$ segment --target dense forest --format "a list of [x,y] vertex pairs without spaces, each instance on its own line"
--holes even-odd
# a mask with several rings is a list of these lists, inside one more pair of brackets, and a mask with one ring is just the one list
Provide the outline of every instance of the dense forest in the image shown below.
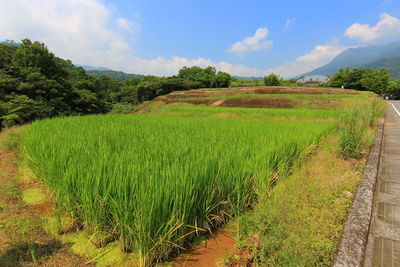
[[160,95],[166,94],[172,91],[193,89],[204,87],[229,87],[232,78],[228,73],[218,72],[212,67],[203,68],[195,67],[190,68],[184,67],[177,76],[167,77],[143,76],[137,77],[124,81],[118,81],[104,75],[97,77],[87,74],[83,68],[74,66],[71,61],[57,57],[42,43],[36,41],[32,42],[28,39],[24,39],[20,44],[12,43],[0,43],[0,128],[29,122],[38,119],[56,116],[68,116],[128,110],[140,102],[150,100]]

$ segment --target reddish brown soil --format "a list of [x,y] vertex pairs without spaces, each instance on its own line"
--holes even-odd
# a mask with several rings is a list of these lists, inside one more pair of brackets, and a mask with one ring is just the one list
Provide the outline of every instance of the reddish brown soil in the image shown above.
[[142,109],[136,112],[138,114],[143,114],[147,112],[145,109]]
[[210,105],[215,106],[219,106],[223,103],[224,103],[225,100],[218,100],[214,102]]
[[195,105],[211,105],[211,104],[216,101],[212,99],[198,99],[184,100],[180,100],[169,99],[162,101],[165,102],[166,104],[175,103],[187,103]]
[[221,102],[220,106],[231,107],[238,107],[259,108],[292,108],[295,106],[295,102],[292,101],[288,99],[282,98],[234,98],[230,99],[226,99],[222,104]]
[[191,98],[204,97],[208,97],[212,96],[211,94],[203,93],[204,94],[196,93],[192,93],[188,92],[183,94],[182,93],[178,94],[170,94],[165,96],[165,98],[169,99],[182,98]]
[[[42,216],[51,213],[53,205],[50,201],[39,205],[29,205],[24,203],[21,199],[21,195],[20,188],[29,188],[33,183],[23,184],[18,177],[19,173],[13,151],[0,151],[0,266],[95,266],[92,264],[86,264],[81,258],[70,251],[68,245],[48,235],[42,227]],[[35,251],[35,259],[32,258],[31,251]]]
[[355,92],[338,90],[334,89],[317,88],[309,87],[311,88],[291,87],[262,87],[260,88],[254,88],[253,87],[252,92],[256,94],[323,94],[344,95],[351,95],[356,94]]
[[217,261],[232,252],[235,242],[232,236],[223,229],[221,229],[216,231],[212,237],[206,241],[194,247],[180,257],[175,260],[172,264],[176,267],[207,267],[216,266]]

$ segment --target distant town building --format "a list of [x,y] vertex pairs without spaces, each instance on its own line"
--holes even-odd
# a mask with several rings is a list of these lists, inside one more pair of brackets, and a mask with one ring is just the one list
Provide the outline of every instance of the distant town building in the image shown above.
[[299,82],[302,83],[320,83],[329,81],[329,78],[327,76],[323,75],[311,75],[309,76],[303,76],[296,80]]

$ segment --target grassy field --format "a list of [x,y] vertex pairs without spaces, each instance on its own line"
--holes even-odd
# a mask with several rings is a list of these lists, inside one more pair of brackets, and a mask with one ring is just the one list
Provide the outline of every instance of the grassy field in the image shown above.
[[[303,163],[318,146],[322,140],[336,138],[336,155],[359,157],[370,143],[368,141],[373,132],[372,128],[380,112],[379,102],[372,94],[343,90],[312,88],[262,88],[235,88],[227,90],[207,89],[174,93],[138,107],[139,112],[152,114],[104,115],[50,119],[35,122],[27,128],[22,139],[21,150],[25,163],[54,193],[58,214],[69,214],[77,228],[82,228],[92,236],[92,241],[100,246],[117,241],[123,250],[135,254],[141,265],[147,265],[167,259],[189,245],[198,234],[211,231],[231,219],[246,214],[252,209],[270,213],[272,206],[283,205],[270,199],[274,187]],[[300,103],[309,99],[323,99],[314,106],[306,105],[301,108],[255,108],[191,105],[175,99],[206,100],[215,101],[218,93],[218,100],[235,99],[235,95],[243,99],[243,93],[259,100],[289,98]],[[260,231],[251,222],[264,227],[254,216],[249,214],[249,220],[239,232],[249,234]],[[315,264],[327,264],[335,249],[333,244],[329,253],[320,249],[321,254],[330,254],[321,261],[316,258]],[[272,250],[262,250],[263,263],[272,262],[268,257]],[[300,261],[294,259],[273,261],[296,265]],[[344,214],[349,203],[339,204],[338,210]],[[295,204],[291,204],[291,212],[295,215],[300,212]],[[343,127],[350,122],[358,127]],[[334,190],[325,192],[330,198],[332,194]],[[283,226],[285,221],[274,220]]]

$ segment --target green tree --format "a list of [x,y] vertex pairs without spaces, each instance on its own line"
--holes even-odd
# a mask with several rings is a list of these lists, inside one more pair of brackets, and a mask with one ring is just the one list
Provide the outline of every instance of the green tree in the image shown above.
[[368,90],[361,81],[367,71],[363,69],[354,69],[348,73],[347,79],[345,84],[345,88],[349,89],[360,90]]
[[50,106],[43,100],[34,100],[25,95],[9,95],[9,101],[2,105],[6,112],[2,111],[6,114],[2,116],[2,124],[7,127],[40,119],[52,116],[54,115],[54,109]]
[[366,90],[375,92],[377,94],[382,95],[386,94],[388,89],[389,83],[390,75],[387,69],[383,68],[378,71],[371,69],[366,69],[364,73],[360,82],[362,85]]
[[389,94],[394,98],[392,99],[399,99],[400,97],[400,80],[397,80],[389,82],[387,92]]
[[283,80],[280,76],[273,73],[269,75],[264,77],[264,84],[267,86],[277,86],[281,85]]
[[216,83],[215,86],[218,88],[225,88],[230,86],[232,80],[232,76],[229,74],[228,73],[219,71],[216,75],[215,79]]
[[65,74],[60,66],[57,65],[57,62],[54,54],[50,52],[44,44],[36,41],[32,43],[29,39],[23,39],[21,45],[17,49],[14,54],[13,59],[13,65],[20,68],[29,68],[38,69],[40,73],[49,78],[59,77],[60,78]]
[[330,78],[329,86],[338,88],[345,87],[347,86],[349,78],[350,68],[348,67],[345,69],[341,68],[339,71],[332,76]]
[[199,87],[207,88],[211,88],[216,86],[217,83],[216,78],[216,72],[215,68],[210,66],[204,69],[200,67],[196,66],[192,67],[183,67],[183,68],[179,70],[178,77],[184,79],[192,81],[198,83]]

